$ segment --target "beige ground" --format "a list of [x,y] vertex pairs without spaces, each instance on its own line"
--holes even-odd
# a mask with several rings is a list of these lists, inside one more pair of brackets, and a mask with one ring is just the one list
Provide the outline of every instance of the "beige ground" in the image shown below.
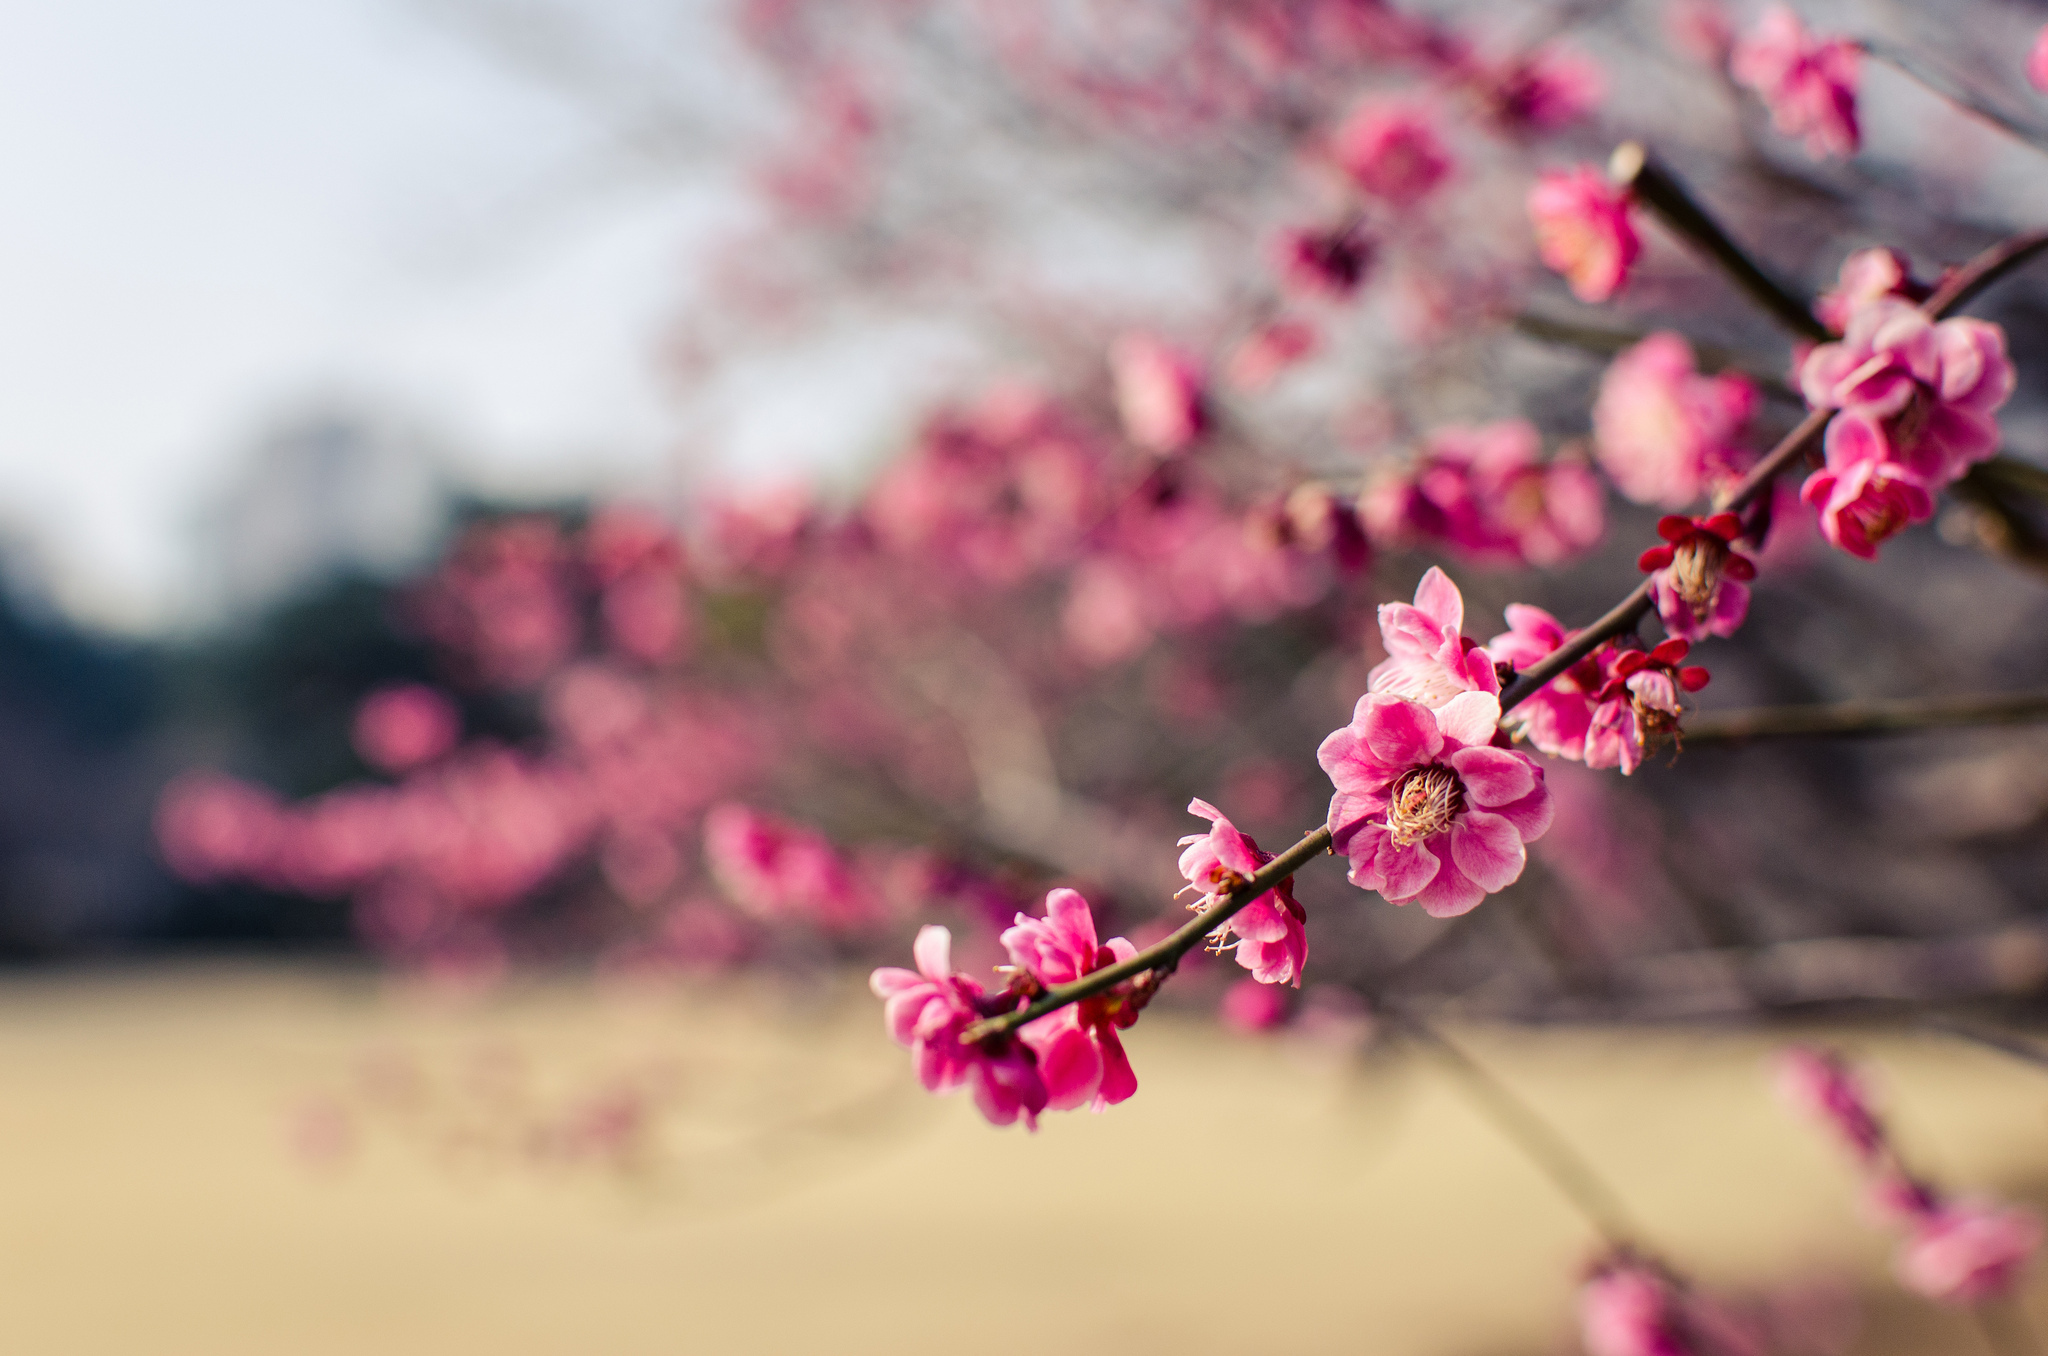
[[[9,1354],[564,1353],[1353,1352],[1453,1356],[1566,1351],[1569,1281],[1589,1242],[1570,1208],[1426,1066],[1355,1067],[1318,1051],[1240,1040],[1154,1014],[1133,1035],[1143,1092],[1113,1114],[1054,1116],[1039,1136],[987,1130],[964,1104],[922,1097],[867,1004],[824,1005],[797,1017],[762,993],[655,998],[545,989],[466,1008],[388,994],[366,979],[315,973],[220,969],[9,981],[0,990],[0,1344]],[[1599,1159],[1658,1244],[1710,1282],[1739,1286],[1828,1271],[1871,1290],[1859,1352],[1983,1352],[1982,1338],[1960,1318],[1889,1298],[1883,1241],[1857,1223],[1845,1172],[1813,1135],[1781,1113],[1758,1070],[1768,1042],[1750,1037],[1465,1031],[1470,1045]],[[2048,1074],[1941,1040],[1876,1041],[1903,1134],[1929,1168],[1958,1183],[2028,1192],[2048,1184]],[[593,1087],[621,1079],[655,1091],[659,1114],[622,1160],[533,1158],[526,1140]]]

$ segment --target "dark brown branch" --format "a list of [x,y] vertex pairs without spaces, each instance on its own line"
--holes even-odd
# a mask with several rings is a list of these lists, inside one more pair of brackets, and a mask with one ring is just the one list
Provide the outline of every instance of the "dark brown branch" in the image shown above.
[[1684,732],[1685,745],[1736,743],[1758,738],[1816,736],[1844,737],[1906,734],[1935,729],[2019,724],[2048,720],[2048,692],[1926,700],[1852,701],[1833,704],[1786,706],[1701,714],[1690,717]]
[[1946,318],[1965,305],[1988,286],[2025,264],[2048,247],[2048,231],[2035,231],[2014,236],[1987,249],[1951,274],[1921,307],[1934,319]]

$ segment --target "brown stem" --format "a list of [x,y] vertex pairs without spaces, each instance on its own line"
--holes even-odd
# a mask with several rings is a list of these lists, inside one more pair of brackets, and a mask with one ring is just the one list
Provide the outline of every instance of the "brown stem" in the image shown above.
[[1652,158],[1643,143],[1629,140],[1617,147],[1609,162],[1609,177],[1619,186],[1626,187],[1673,231],[1718,264],[1740,288],[1784,326],[1801,337],[1823,342],[1834,336],[1816,319],[1807,305],[1769,275],[1738,246],[1674,175]]
[[1988,248],[1951,274],[1921,306],[1930,317],[1938,320],[1949,316],[2007,273],[2022,266],[2048,247],[2048,230],[2018,234]]
[[1696,715],[1688,723],[1683,736],[1688,747],[1708,743],[1734,743],[1756,738],[1812,736],[1866,736],[1904,734],[1934,729],[2017,724],[2048,720],[2048,692],[1924,700],[1884,701],[1851,701],[1831,704],[1771,707]]

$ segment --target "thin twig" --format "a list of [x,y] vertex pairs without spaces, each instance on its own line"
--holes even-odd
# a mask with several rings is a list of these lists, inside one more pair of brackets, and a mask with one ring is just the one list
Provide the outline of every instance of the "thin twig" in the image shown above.
[[1966,304],[1987,287],[2048,248],[2048,230],[2018,234],[1988,248],[1950,275],[1922,305],[1923,311],[1936,320],[1947,317]]
[[1558,1131],[1464,1051],[1430,1025],[1409,1014],[1396,1011],[1387,1015],[1424,1044],[1462,1087],[1476,1107],[1542,1172],[1612,1249],[1628,1248],[1641,1237],[1616,1193]]
[[1935,729],[2018,724],[2048,720],[2048,692],[1921,700],[1865,701],[1769,707],[1694,715],[1683,732],[1686,745],[1740,742],[1757,738],[1813,736],[1867,736],[1905,734]]
[[1801,337],[1823,342],[1834,337],[1802,301],[1770,275],[1736,244],[1675,176],[1653,159],[1642,142],[1628,141],[1617,147],[1609,162],[1609,177],[1615,184],[1631,189],[1635,197],[1684,240],[1705,253],[1728,274],[1732,281],[1784,326]]

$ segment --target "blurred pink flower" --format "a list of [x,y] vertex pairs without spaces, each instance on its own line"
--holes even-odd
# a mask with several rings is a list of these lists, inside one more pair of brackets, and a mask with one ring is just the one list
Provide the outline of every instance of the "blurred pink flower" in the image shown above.
[[1538,838],[1549,827],[1552,811],[1541,768],[1524,753],[1490,746],[1499,726],[1499,701],[1489,693],[1467,691],[1434,710],[1400,698],[1368,693],[1359,700],[1351,723],[1324,739],[1317,760],[1336,786],[1328,818],[1335,848],[1351,858],[1351,882],[1399,905],[1415,899],[1435,918],[1460,915],[1519,878],[1526,861],[1525,842]]
[[[1262,984],[1291,984],[1298,989],[1306,958],[1305,912],[1293,896],[1291,875],[1248,905],[1210,934],[1211,949],[1234,948],[1236,960]],[[1177,844],[1184,849],[1177,866],[1193,888],[1205,895],[1197,909],[1248,879],[1273,858],[1211,804],[1196,798],[1189,803],[1189,813],[1213,821],[1209,833],[1185,836]]]
[[1405,698],[1435,709],[1466,690],[1497,694],[1501,689],[1491,656],[1477,642],[1462,636],[1464,605],[1458,586],[1439,568],[1431,567],[1419,580],[1413,604],[1391,603],[1378,607],[1378,624],[1388,657],[1368,673],[1367,691]]
[[[1098,1113],[1131,1097],[1138,1085],[1117,1031],[1136,1022],[1143,1002],[1128,981],[1028,1024],[1020,1035],[1036,1054],[1051,1108],[1068,1109],[1087,1103]],[[1046,896],[1044,917],[1034,919],[1020,912],[1000,940],[1016,969],[1042,987],[1069,983],[1093,971],[1132,958],[1137,948],[1120,936],[1099,944],[1092,912],[1085,898],[1072,889],[1055,889]]]
[[1820,531],[1832,545],[1866,560],[1875,560],[1878,546],[1905,526],[1931,518],[1934,503],[1928,485],[1915,474],[1891,459],[1885,437],[1875,422],[1858,414],[1843,414],[1831,421],[1824,439],[1826,464],[1803,483],[1800,498],[1818,511]]
[[1630,219],[1630,194],[1613,185],[1594,166],[1583,164],[1566,171],[1547,171],[1541,174],[1527,201],[1535,229],[1539,255],[1545,265],[1564,276],[1575,296],[1588,303],[1605,302],[1621,290],[1640,251],[1640,240]]
[[1810,34],[1792,9],[1776,3],[1766,10],[1756,26],[1734,45],[1729,68],[1735,80],[1753,89],[1771,112],[1775,129],[1783,135],[1803,138],[1810,157],[1852,156],[1861,146],[1856,107],[1860,50],[1854,42],[1841,39],[1822,41]]
[[1777,1082],[1781,1096],[1795,1109],[1835,1131],[1861,1162],[1872,1164],[1885,1152],[1885,1135],[1866,1090],[1853,1069],[1835,1052],[1795,1045],[1782,1052],[1777,1061]]
[[2031,47],[2026,64],[2026,73],[2029,83],[2038,91],[2048,93],[2048,25],[2043,26]]
[[1015,1008],[1020,1000],[1010,994],[988,995],[977,981],[951,971],[949,931],[929,924],[919,930],[913,949],[916,971],[887,966],[873,971],[870,988],[885,1003],[884,1022],[893,1039],[912,1050],[916,1074],[927,1090],[940,1094],[970,1085],[978,1109],[993,1125],[1006,1126],[1021,1118],[1035,1130],[1037,1117],[1048,1105],[1048,1093],[1033,1052],[1014,1036],[998,1036],[970,1045],[960,1041],[961,1033],[974,1022]]
[[1946,1204],[1915,1221],[1896,1258],[1896,1271],[1903,1285],[1929,1298],[1951,1304],[1970,1305],[2004,1297],[2013,1290],[2020,1273],[2039,1248],[2043,1233],[2041,1219],[2031,1210],[1989,1202],[1971,1201]]
[[1581,54],[1550,45],[1518,56],[1498,65],[1471,65],[1466,80],[1487,116],[1502,130],[1518,135],[1551,132],[1578,120],[1597,106],[1605,93],[1605,80],[1599,64]]
[[878,921],[880,902],[842,855],[820,836],[740,804],[726,803],[710,809],[703,824],[704,855],[713,875],[736,905],[768,921],[803,921],[834,931],[855,930]]
[[[1605,682],[1598,651],[1575,664],[1519,703],[1506,715],[1506,728],[1543,753],[1576,761],[1583,761],[1597,694]],[[1578,634],[1567,629],[1545,610],[1526,604],[1509,604],[1504,611],[1510,629],[1492,638],[1486,647],[1489,658],[1520,671],[1534,667]]]
[[1246,977],[1235,982],[1226,989],[1220,1002],[1218,1016],[1224,1027],[1243,1034],[1256,1034],[1272,1030],[1285,1024],[1290,1014],[1290,1002],[1284,989],[1263,983],[1252,977]]
[[1888,297],[1896,297],[1917,303],[1929,295],[1929,289],[1912,278],[1908,261],[1900,252],[1888,248],[1874,247],[1852,252],[1841,265],[1836,285],[1819,296],[1814,305],[1814,314],[1831,331],[1839,335],[1847,328],[1852,315],[1867,304]]
[[1995,414],[2013,392],[2017,380],[2001,326],[1967,317],[1933,322],[1915,305],[1886,295],[1853,308],[1841,341],[1818,346],[1806,358],[1799,373],[1802,392],[1814,408],[1833,408],[1871,420],[1881,432],[1886,456],[1921,481],[1937,486],[1957,477],[1972,463],[1995,454],[2000,437]]
[[1357,105],[1332,133],[1329,150],[1333,162],[1364,192],[1397,208],[1410,208],[1431,194],[1453,170],[1453,160],[1425,111],[1409,101],[1372,98]]
[[1736,514],[1724,513],[1693,518],[1666,514],[1656,527],[1665,544],[1644,550],[1637,563],[1642,570],[1654,573],[1653,598],[1667,634],[1695,642],[1708,635],[1730,637],[1746,617],[1749,601],[1747,582],[1755,577],[1755,563],[1733,550],[1733,545],[1744,533]]
[[1371,243],[1355,226],[1324,230],[1290,229],[1282,232],[1275,243],[1274,252],[1282,285],[1289,291],[1298,295],[1342,301],[1355,295],[1371,267],[1374,255]]
[[353,731],[353,745],[366,762],[388,773],[401,774],[441,756],[452,749],[460,736],[460,715],[452,700],[436,689],[417,683],[377,689],[358,705]]
[[1709,683],[1709,672],[1701,667],[1680,665],[1689,650],[1688,641],[1673,636],[1647,651],[1620,647],[1613,642],[1598,654],[1604,681],[1597,691],[1585,745],[1585,763],[1590,768],[1620,767],[1625,776],[1634,773],[1647,752],[1653,752],[1676,733],[1681,712],[1680,693],[1698,691]]
[[1666,0],[1664,11],[1665,32],[1676,49],[1704,65],[1718,69],[1726,64],[1734,39],[1734,22],[1723,0]]
[[1474,563],[1488,565],[1555,564],[1597,543],[1605,528],[1600,484],[1588,467],[1565,456],[1542,462],[1540,435],[1526,420],[1506,420],[1477,427],[1449,426],[1434,431],[1407,475],[1377,482],[1362,499],[1360,511],[1373,539],[1401,545],[1421,541],[1441,544]]
[[1643,1265],[1625,1262],[1600,1269],[1582,1285],[1578,1298],[1581,1332],[1588,1356],[1706,1356],[1687,1337],[1679,1299],[1667,1278]]
[[1314,353],[1318,347],[1319,335],[1314,327],[1302,321],[1282,319],[1260,326],[1239,343],[1232,353],[1226,372],[1231,385],[1242,391],[1255,392],[1265,389],[1281,374]]
[[1184,451],[1200,437],[1207,425],[1201,369],[1193,359],[1149,333],[1136,331],[1124,333],[1112,343],[1109,359],[1117,408],[1125,434],[1135,446],[1162,456]]
[[168,867],[182,879],[199,884],[267,872],[286,825],[285,812],[269,792],[224,774],[192,771],[172,780],[159,795],[155,815],[155,836]]
[[1749,458],[1738,438],[1758,406],[1757,392],[1750,380],[1735,374],[1707,376],[1697,372],[1691,347],[1679,333],[1655,333],[1618,355],[1603,376],[1593,413],[1596,452],[1601,466],[1624,496],[1638,503],[1679,510],[1696,500],[1714,481],[1738,471]]

